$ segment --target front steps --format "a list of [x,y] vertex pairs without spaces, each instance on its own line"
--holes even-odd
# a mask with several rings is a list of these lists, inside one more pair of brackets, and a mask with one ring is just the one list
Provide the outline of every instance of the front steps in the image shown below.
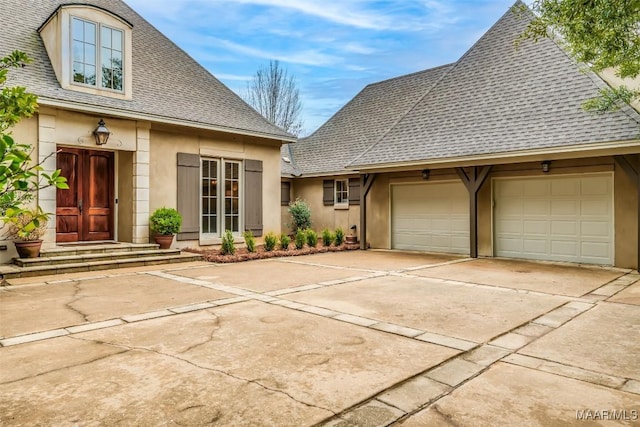
[[201,255],[193,253],[183,253],[178,249],[169,249],[161,250],[157,244],[106,243],[108,244],[84,245],[68,245],[42,250],[39,258],[17,258],[13,260],[13,264],[0,265],[0,274],[3,279],[70,273],[152,265],[196,261],[202,260]]

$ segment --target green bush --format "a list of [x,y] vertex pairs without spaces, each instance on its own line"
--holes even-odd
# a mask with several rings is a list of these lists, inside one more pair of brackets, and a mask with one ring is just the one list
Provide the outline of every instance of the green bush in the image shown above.
[[163,207],[155,210],[149,219],[151,231],[157,234],[164,235],[172,235],[178,233],[180,229],[182,221],[182,218],[180,214],[176,209]]
[[335,239],[335,235],[327,228],[325,228],[322,232],[322,238],[323,246],[328,247],[333,243]]
[[223,236],[222,240],[222,244],[220,252],[224,255],[228,254],[232,255],[235,254],[236,249],[235,248],[234,236],[230,230],[226,230]]
[[307,238],[305,233],[302,229],[298,229],[295,234],[295,241],[294,239],[296,249],[302,249],[304,246],[306,242]]
[[248,230],[243,233],[243,235],[248,252],[252,253],[256,252],[256,240],[254,236],[253,235],[252,231]]
[[286,233],[282,233],[280,236],[280,248],[285,251],[288,250],[289,245],[291,241],[291,239]]
[[317,233],[313,230],[311,229],[307,229],[306,232],[307,243],[309,247],[316,247],[318,242],[318,237]]
[[306,201],[298,198],[296,200],[290,203],[288,211],[292,218],[292,222],[291,227],[294,232],[300,229],[304,230],[311,227],[311,211]]
[[340,227],[338,227],[335,231],[335,245],[338,246],[342,245],[344,241],[344,232],[342,228]]
[[272,232],[268,232],[264,237],[264,245],[265,251],[269,252],[274,250],[276,246],[277,242],[277,236]]

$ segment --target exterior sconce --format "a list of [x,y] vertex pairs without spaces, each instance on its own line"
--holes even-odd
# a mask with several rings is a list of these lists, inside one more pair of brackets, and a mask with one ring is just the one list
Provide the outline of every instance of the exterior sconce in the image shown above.
[[105,123],[101,118],[96,128],[93,132],[95,139],[97,145],[105,145],[107,142],[111,133],[107,127],[106,128]]
[[550,171],[550,166],[551,162],[549,161],[543,161],[542,163],[541,161],[541,166],[542,172],[547,173]]
[[430,176],[430,169],[425,169],[421,172],[423,180],[428,180]]

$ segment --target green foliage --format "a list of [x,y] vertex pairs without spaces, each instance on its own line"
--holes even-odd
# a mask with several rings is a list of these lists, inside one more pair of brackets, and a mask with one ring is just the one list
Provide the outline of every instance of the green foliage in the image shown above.
[[325,228],[322,232],[322,238],[323,246],[328,247],[334,242],[336,237],[335,236],[328,228]]
[[68,189],[67,179],[59,175],[61,170],[57,170],[50,174],[44,173],[41,165],[50,157],[43,159],[41,163],[33,163],[31,156],[33,150],[30,145],[16,143],[7,130],[23,119],[31,117],[37,110],[37,97],[27,92],[25,88],[20,86],[10,87],[5,86],[8,79],[9,70],[13,68],[20,69],[31,62],[25,53],[19,51],[15,51],[0,59],[0,212],[0,220],[10,224],[16,221],[22,221],[31,215],[32,220],[22,226],[25,235],[27,229],[34,230],[40,228],[40,223],[46,221],[48,214],[44,213],[39,207],[35,210],[25,208],[35,197],[40,189],[52,186],[61,189]]
[[234,255],[236,251],[234,237],[231,230],[226,230],[222,238],[222,242],[220,252],[223,255]]
[[291,227],[295,233],[299,228],[304,230],[311,227],[312,222],[311,219],[311,211],[306,201],[298,198],[296,200],[290,203],[288,211],[292,218],[292,222]]
[[252,253],[256,252],[256,240],[251,230],[248,230],[243,233],[243,235],[248,252]]
[[274,250],[276,246],[277,242],[277,236],[272,232],[270,232],[265,235],[264,240],[264,245],[265,251],[269,252]]
[[338,227],[335,231],[335,245],[338,246],[342,245],[344,241],[344,237],[345,237],[343,229],[340,227]]
[[630,104],[632,100],[640,97],[640,91],[635,91],[623,86],[616,88],[605,88],[599,90],[599,96],[588,100],[583,103],[583,108],[587,111],[599,113],[614,111],[620,109],[623,103]]
[[282,233],[280,236],[280,248],[285,251],[288,250],[291,240],[289,236],[285,233]]
[[302,249],[304,246],[306,242],[307,238],[306,234],[304,230],[299,228],[296,232],[295,235],[295,245],[296,249]]
[[[633,78],[640,75],[640,2],[636,0],[534,0],[530,7],[535,13],[531,22],[516,43],[526,39],[538,40],[544,38],[552,38],[565,47],[569,54],[579,62],[586,64],[597,73],[612,67],[620,78]],[[640,96],[637,91],[631,99],[618,91],[604,93],[606,99],[599,101],[588,101],[586,107],[599,112],[604,108],[618,108],[620,101],[627,102]],[[527,7],[521,6],[520,14]]]
[[8,234],[13,240],[26,241],[32,241],[39,240],[44,235],[50,214],[45,213],[39,206],[35,209],[30,210],[22,209],[8,209],[5,220],[9,227]]
[[150,228],[154,233],[164,235],[172,235],[179,232],[182,222],[182,218],[180,214],[176,209],[163,207],[155,210],[150,217]]
[[307,229],[305,235],[306,233],[306,238],[308,246],[311,247],[316,247],[318,242],[318,237],[317,233],[313,230],[311,229]]

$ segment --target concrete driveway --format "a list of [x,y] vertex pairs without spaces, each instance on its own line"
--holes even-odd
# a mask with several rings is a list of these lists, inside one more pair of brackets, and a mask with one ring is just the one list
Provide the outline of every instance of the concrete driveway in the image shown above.
[[272,425],[277,426],[490,425],[640,425],[640,274],[622,270],[493,259],[470,260],[451,256],[374,251],[354,251],[224,265],[197,263],[14,280],[0,291],[0,425]]

